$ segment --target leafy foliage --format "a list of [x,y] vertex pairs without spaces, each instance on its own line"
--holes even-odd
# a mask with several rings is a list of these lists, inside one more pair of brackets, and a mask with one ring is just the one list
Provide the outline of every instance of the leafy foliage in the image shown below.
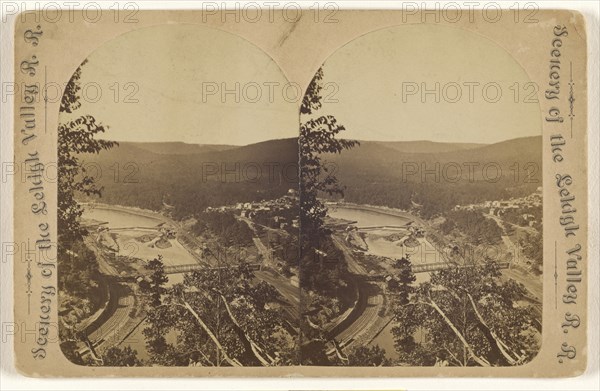
[[351,351],[348,355],[348,366],[359,366],[363,367],[370,366],[381,366],[390,365],[390,361],[386,358],[385,354],[385,350],[377,345],[369,347],[367,346],[360,346]]
[[103,366],[118,367],[127,367],[142,366],[144,365],[143,361],[139,360],[137,357],[137,351],[128,346],[121,348],[115,346],[108,349],[102,357],[103,361]]
[[150,272],[149,278],[141,281],[139,284],[141,293],[148,295],[151,306],[156,307],[160,305],[162,296],[167,291],[164,285],[169,281],[164,271],[164,266],[162,256],[159,255],[159,257],[149,261],[144,267]]
[[253,233],[246,223],[235,218],[233,214],[229,212],[212,212],[202,212],[197,215],[197,222],[193,228],[195,233],[200,234],[207,230],[221,238],[226,246],[238,245],[243,246],[252,244]]
[[[87,303],[85,310],[76,315],[65,314],[62,319],[64,323],[74,327],[79,318],[87,316],[99,305],[101,295],[98,290],[99,271],[97,257],[84,243],[84,232],[79,221],[82,209],[75,199],[77,193],[101,195],[101,189],[97,187],[94,178],[88,176],[81,160],[81,154],[94,154],[117,145],[112,142],[95,139],[96,135],[105,131],[105,127],[99,123],[90,115],[82,115],[74,119],[65,119],[76,112],[81,105],[79,92],[81,88],[79,82],[84,62],[75,72],[67,84],[60,106],[60,123],[58,127],[58,143],[57,150],[58,158],[57,209],[58,235],[57,254],[59,291],[61,295],[61,304],[71,307],[70,303],[65,303],[65,297],[72,296],[77,303]],[[65,337],[65,329],[61,328],[61,337]]]
[[299,141],[300,171],[300,204],[301,282],[302,288],[306,290],[316,289],[322,292],[331,280],[339,280],[340,274],[345,269],[339,265],[343,258],[333,253],[335,247],[332,243],[328,232],[323,225],[323,220],[327,213],[327,207],[318,197],[322,196],[343,195],[343,189],[331,167],[324,160],[324,154],[339,154],[358,145],[358,141],[339,139],[335,138],[345,129],[332,115],[319,115],[318,111],[322,108],[321,96],[323,73],[322,67],[317,72],[311,82],[303,99],[301,110],[301,115],[307,120],[301,124]]
[[392,291],[397,293],[396,302],[400,305],[404,305],[408,304],[410,294],[413,293],[413,289],[412,284],[417,280],[412,270],[412,266],[409,259],[409,255],[395,261],[394,267],[397,271],[390,282],[389,280],[388,286]]
[[[249,366],[272,365],[288,365],[295,362],[295,343],[287,330],[283,311],[278,308],[279,294],[272,286],[264,282],[252,283],[254,279],[253,273],[245,263],[240,265],[216,270],[207,269],[187,274],[183,283],[166,290],[159,304],[152,298],[146,302],[149,326],[144,331],[152,363],[162,365]],[[175,344],[168,342],[166,336],[174,332],[177,336]]]
[[[57,214],[59,238],[59,254],[64,254],[64,247],[60,243],[68,243],[82,238],[83,232],[79,224],[79,219],[82,213],[81,206],[76,202],[75,197],[78,192],[88,195],[101,195],[101,188],[96,186],[96,180],[87,174],[86,169],[82,163],[81,154],[96,154],[103,150],[109,149],[116,145],[116,142],[102,140],[94,138],[100,133],[104,133],[107,128],[90,115],[83,115],[60,123],[58,129],[58,144],[57,148],[58,160],[58,180],[57,189],[58,209]],[[82,67],[86,63],[87,59],[73,74],[66,87],[60,106],[61,119],[67,114],[74,114],[81,106],[79,93],[81,88],[79,81],[81,77]]]
[[309,243],[319,236],[323,230],[323,219],[327,213],[325,205],[317,198],[321,195],[343,195],[343,190],[337,178],[333,172],[333,167],[326,165],[323,159],[323,154],[339,154],[344,150],[349,150],[360,143],[356,141],[335,138],[345,129],[343,125],[338,124],[336,118],[330,115],[316,115],[322,106],[320,93],[322,88],[323,71],[321,67],[317,72],[311,82],[304,97],[300,111],[303,116],[308,116],[307,120],[300,125],[299,151],[300,173],[300,208],[302,240]]
[[[360,144],[356,141],[336,138],[346,129],[331,115],[321,115],[319,112],[322,107],[321,95],[323,74],[322,68],[317,71],[308,88],[301,105],[301,120],[299,140],[300,188],[300,286],[305,293],[301,303],[302,311],[312,313],[312,318],[330,318],[331,314],[327,315],[328,308],[319,303],[324,302],[333,302],[336,298],[336,289],[342,281],[347,268],[344,258],[331,239],[330,233],[324,226],[324,219],[327,214],[327,208],[320,198],[324,196],[343,195],[343,188],[335,174],[333,166],[326,164],[325,155],[339,154]],[[325,337],[322,327],[313,323],[307,314],[301,322],[302,339],[307,341],[301,347],[302,364],[310,365],[325,365],[329,362],[324,354]]]
[[392,329],[401,361],[411,365],[431,365],[442,362],[455,366],[498,366],[517,365],[530,361],[539,349],[534,312],[531,307],[520,302],[526,293],[525,288],[512,280],[502,282],[500,271],[494,263],[490,262],[481,265],[443,270],[432,274],[429,282],[421,283],[409,293],[408,302],[401,300],[394,304],[395,325]]
[[521,235],[523,236],[519,235],[518,241],[524,255],[532,261],[532,266],[535,273],[541,274],[543,270],[543,236],[539,233],[530,233],[526,231]]
[[445,214],[446,221],[440,225],[441,233],[448,234],[455,229],[468,238],[471,243],[476,245],[483,244],[498,244],[501,240],[502,230],[494,220],[485,217],[480,211],[460,210],[450,211]]

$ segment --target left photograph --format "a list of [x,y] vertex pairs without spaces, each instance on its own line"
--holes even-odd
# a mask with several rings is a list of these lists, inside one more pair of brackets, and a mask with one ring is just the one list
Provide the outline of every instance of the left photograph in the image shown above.
[[304,93],[288,82],[276,63],[256,45],[227,32],[193,25],[169,24],[129,32],[99,47],[82,62],[66,85],[60,106],[58,136],[58,250],[59,330],[62,353],[75,364],[90,366],[280,366],[298,365],[300,291],[299,287],[298,102]]

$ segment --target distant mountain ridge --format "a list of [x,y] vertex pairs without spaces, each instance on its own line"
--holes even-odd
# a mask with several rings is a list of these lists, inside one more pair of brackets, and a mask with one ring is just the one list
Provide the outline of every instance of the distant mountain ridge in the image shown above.
[[400,152],[413,153],[438,153],[472,149],[488,145],[489,144],[475,143],[461,143],[441,142],[437,142],[426,140],[420,140],[416,141],[394,141],[390,142],[384,141],[365,141],[369,143],[376,143],[386,147],[391,148]]
[[485,201],[504,200],[514,197],[521,197],[533,193],[542,183],[542,135],[509,140],[482,146],[463,146],[435,145],[426,152],[403,152],[411,144],[400,145],[400,150],[384,143],[374,142],[362,142],[360,146],[339,155],[335,154],[327,155],[326,159],[337,168],[335,172],[341,184],[345,186],[344,197],[346,201],[362,204],[380,205],[407,210],[419,205],[421,215],[427,218],[445,213],[458,205],[466,205]]
[[[451,163],[479,162],[483,165],[489,163],[496,163],[505,168],[516,162],[524,164],[530,162],[536,163],[541,168],[541,136],[533,136],[504,141],[492,144],[460,143],[442,143],[427,141],[390,142],[372,141],[361,141],[359,146],[339,154],[326,155],[325,159],[336,163],[347,176],[354,171],[365,173],[370,172],[379,177],[396,177],[401,165],[405,162]],[[158,143],[118,142],[119,146],[95,155],[93,159],[106,162],[108,166],[116,162],[135,162],[145,166],[145,170],[149,175],[151,170],[155,170],[163,175],[171,172],[176,178],[184,170],[188,174],[207,163],[239,163],[250,162],[254,163],[267,162],[285,164],[296,164],[298,160],[298,138],[293,138],[269,140],[243,146],[202,144],[189,144],[174,142]]]
[[[119,142],[119,146],[142,150],[159,155],[186,155],[212,153],[237,150],[244,151],[244,155],[249,155],[254,150],[258,152],[264,152],[271,147],[278,148],[287,143],[297,141],[297,138],[287,138],[283,139],[273,139],[241,146],[224,144],[198,144],[179,142],[139,142],[123,141]],[[405,141],[383,141],[359,140],[362,148],[366,146],[370,149],[380,148],[389,152],[393,151],[410,154],[439,154],[469,151],[484,149],[493,150],[502,145],[521,146],[542,136],[532,136],[513,139],[490,144],[478,143],[464,143],[438,142],[427,140]]]
[[354,148],[351,153],[330,156],[334,160],[353,162],[362,161],[394,162],[419,159],[428,161],[434,159],[441,161],[473,161],[468,159],[483,160],[489,162],[495,159],[500,161],[532,159],[541,163],[541,136],[532,136],[503,141],[491,144],[459,143],[441,143],[426,141],[391,142],[369,141],[361,141],[359,146]]
[[[119,142],[119,146],[96,154],[82,156],[85,163],[96,162],[99,166],[99,185],[104,187],[103,202],[159,210],[165,202],[175,206],[174,214],[179,217],[187,216],[213,206],[277,198],[287,193],[288,189],[297,188],[298,138],[289,138],[264,141],[244,146],[220,145],[202,145],[179,143],[149,143]],[[337,165],[335,174],[346,189],[345,194],[348,201],[408,209],[413,201],[430,207],[431,213],[436,213],[458,204],[528,194],[541,184],[542,137],[536,136],[510,140],[488,145],[457,143],[438,143],[425,141],[388,143],[376,141],[362,141],[361,145],[340,154],[326,155],[324,159]],[[446,163],[450,163],[449,175],[456,175],[451,167],[463,167],[465,162],[480,162],[475,170],[476,184],[466,181],[467,169],[462,170],[460,183],[435,180],[430,174],[423,183],[419,172],[406,176],[404,162],[412,162],[414,167],[430,170],[439,162],[443,168]],[[482,181],[481,171],[486,163],[498,164],[502,171],[502,178],[498,182]],[[536,163],[538,168],[534,173],[536,182],[525,182],[525,168],[528,163]],[[517,180],[513,179],[513,167],[518,167],[519,173]]]
[[237,148],[239,146],[229,145],[207,144],[193,144],[181,142],[118,142],[122,145],[128,145],[142,149],[156,154],[165,155],[180,155],[202,153],[228,150]]

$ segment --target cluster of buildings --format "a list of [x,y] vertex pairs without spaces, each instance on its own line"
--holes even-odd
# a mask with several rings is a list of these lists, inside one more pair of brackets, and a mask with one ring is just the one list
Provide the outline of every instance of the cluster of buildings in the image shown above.
[[512,198],[508,200],[485,201],[485,202],[479,204],[461,205],[456,205],[454,210],[475,210],[488,209],[490,214],[500,216],[506,211],[511,210],[517,210],[532,207],[542,207],[542,195],[541,186],[535,192],[525,197],[519,198]]
[[[290,226],[295,228],[299,228],[299,219],[287,217],[282,215],[289,215],[289,211],[297,207],[298,200],[297,191],[294,189],[289,189],[286,195],[274,200],[263,200],[259,202],[254,202],[238,203],[232,206],[210,207],[205,211],[220,211],[218,212],[232,211],[242,217],[252,219],[270,219],[269,225],[284,229]],[[297,212],[293,214],[296,218]]]
[[[538,187],[535,192],[525,197],[517,198],[512,198],[508,200],[497,201],[486,201],[479,204],[463,205],[465,206],[457,205],[453,210],[483,210],[491,215],[501,217],[508,213],[512,215],[518,215],[520,211],[525,211],[531,208],[541,208],[543,204],[542,195],[542,187]],[[526,223],[530,226],[534,225],[537,217],[529,213],[521,213],[521,216]]]

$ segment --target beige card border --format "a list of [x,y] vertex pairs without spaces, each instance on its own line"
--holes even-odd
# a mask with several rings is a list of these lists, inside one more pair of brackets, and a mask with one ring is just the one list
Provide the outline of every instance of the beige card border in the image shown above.
[[[544,203],[544,289],[543,341],[541,352],[532,362],[519,367],[486,368],[454,368],[406,367],[380,368],[309,367],[244,368],[197,368],[179,367],[113,368],[76,366],[64,358],[57,343],[48,344],[46,359],[35,361],[30,350],[36,347],[34,335],[30,332],[15,337],[16,368],[23,374],[36,377],[89,376],[181,377],[185,376],[270,377],[277,376],[400,377],[420,376],[525,377],[562,377],[579,375],[586,369],[587,283],[580,284],[577,306],[561,305],[560,298],[564,289],[564,257],[558,257],[558,305],[551,291],[554,287],[554,241],[560,254],[577,243],[582,245],[583,271],[587,274],[587,65],[585,22],[581,14],[574,11],[540,10],[536,15],[540,22],[532,24],[516,23],[508,16],[495,23],[489,23],[476,16],[476,23],[470,23],[466,17],[451,25],[442,18],[439,24],[465,29],[487,37],[506,49],[524,68],[532,81],[540,86],[548,84],[548,64],[554,25],[566,25],[570,34],[562,49],[562,59],[573,62],[574,95],[577,114],[575,131],[564,152],[565,161],[559,165],[553,163],[548,142],[549,135],[560,130],[567,134],[566,129],[543,122]],[[275,12],[275,20],[262,19],[252,24],[243,19],[238,23],[222,23],[220,14],[203,19],[201,11],[183,11],[140,11],[137,15],[139,22],[133,24],[115,23],[111,17],[104,17],[97,23],[84,23],[76,12],[74,22],[64,21],[50,23],[34,21],[35,13],[27,14],[24,24],[18,18],[15,28],[15,81],[18,86],[22,81],[44,83],[44,79],[61,83],[67,81],[76,67],[96,48],[103,43],[128,31],[164,23],[193,23],[221,29],[239,35],[262,49],[276,61],[290,81],[306,86],[321,63],[339,47],[359,36],[378,29],[415,22],[413,18],[403,22],[402,11],[342,11],[335,14],[338,23],[314,23],[314,14],[307,10],[300,21],[291,24]],[[15,164],[23,163],[27,151],[37,150],[44,162],[56,161],[56,134],[58,103],[48,103],[46,112],[43,101],[35,103],[36,114],[40,120],[35,141],[26,146],[20,143],[19,107],[22,103],[17,97],[14,102],[15,128]],[[570,174],[574,180],[569,189],[575,194],[580,228],[575,239],[565,239],[557,220],[560,206],[554,177],[557,173]],[[16,179],[14,183],[14,241],[21,244],[38,236],[38,221],[31,213],[28,183]],[[16,324],[33,325],[39,318],[39,309],[27,314],[26,276],[28,263],[23,261],[22,247],[18,245],[14,258],[14,317]],[[52,213],[56,204],[55,183],[46,183],[44,192],[51,212],[46,217],[54,242],[56,238],[56,220]],[[581,317],[581,325],[565,335],[561,327],[566,310]],[[21,61],[31,60],[34,54],[39,62],[36,75],[30,76],[20,72]],[[39,23],[44,34],[37,47],[23,39],[26,30],[35,30]],[[559,363],[557,357],[563,342],[577,349],[576,357]],[[562,71],[561,112],[568,113],[569,108],[566,72]],[[39,298],[41,281],[38,268],[33,267],[33,298]],[[551,104],[539,95],[542,116],[547,113]],[[52,319],[57,320],[56,303],[52,303]],[[54,277],[42,283],[57,285]],[[47,129],[42,126],[45,112]]]

